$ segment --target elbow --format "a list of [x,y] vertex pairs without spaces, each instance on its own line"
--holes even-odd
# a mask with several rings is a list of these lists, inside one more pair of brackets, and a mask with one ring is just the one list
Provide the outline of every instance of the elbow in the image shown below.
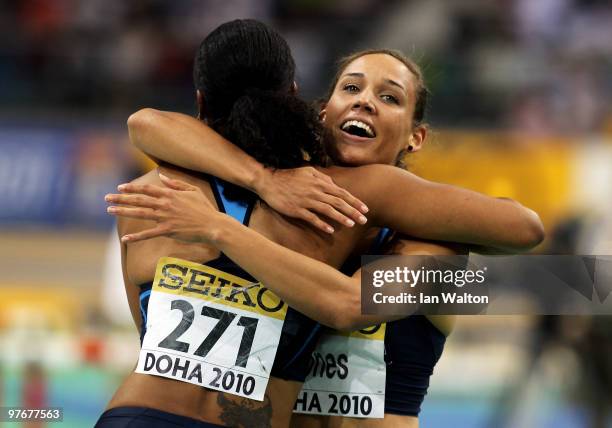
[[346,332],[354,331],[362,327],[361,318],[361,296],[359,294],[355,296],[345,296],[335,301],[340,303],[335,305],[335,308],[330,315],[330,321],[328,326],[336,330]]
[[520,239],[518,245],[522,250],[527,251],[539,245],[545,239],[545,232],[543,224],[537,213],[529,209],[526,209],[527,212],[526,217],[522,231],[519,235]]
[[144,108],[130,115],[127,121],[127,124],[130,140],[136,147],[140,148],[139,143],[146,132],[152,128],[159,119],[160,112],[154,109],[148,108]]
[[333,316],[327,326],[335,330],[342,332],[349,332],[354,331],[358,328],[354,326],[357,324],[354,322],[345,314],[344,316],[340,315],[341,316]]

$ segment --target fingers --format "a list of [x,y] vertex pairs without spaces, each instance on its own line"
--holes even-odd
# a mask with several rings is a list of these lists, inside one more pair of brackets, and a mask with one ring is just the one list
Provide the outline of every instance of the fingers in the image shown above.
[[152,209],[148,208],[135,208],[116,206],[111,206],[107,208],[107,212],[112,215],[117,216],[157,221],[161,219],[160,214]]
[[316,215],[323,215],[339,223],[348,227],[351,227],[355,225],[355,222],[346,216],[341,213],[328,203],[322,202],[316,202],[312,204],[311,209]]
[[175,190],[188,191],[196,190],[199,188],[181,180],[173,179],[170,178],[160,172],[159,176],[162,182],[167,186]]
[[308,209],[299,211],[299,217],[305,220],[317,228],[327,233],[333,233],[334,229],[327,223],[320,218],[321,215],[331,219],[340,224],[350,227],[354,226],[355,222],[352,218],[361,224],[366,224],[367,218],[361,212],[352,207],[345,201],[338,197],[327,194],[319,194],[319,201],[313,202]]
[[351,193],[332,182],[325,187],[325,191],[329,194],[340,198],[353,208],[365,214],[369,211],[367,205],[357,198],[352,195]]
[[153,238],[163,236],[167,236],[170,232],[162,226],[157,226],[157,227],[139,232],[122,236],[121,241],[125,243],[128,242],[135,242]]
[[[367,218],[359,211],[347,203],[345,200],[338,197],[326,194],[322,196],[321,202],[322,202],[333,208],[331,218],[350,227],[356,223],[363,224],[367,223]],[[324,214],[328,215],[327,212]]]
[[120,205],[126,205],[132,207],[152,208],[157,209],[163,206],[162,202],[158,199],[153,197],[148,196],[139,194],[107,194],[105,197],[105,201],[109,203]]
[[137,193],[146,195],[154,197],[162,197],[171,195],[172,190],[155,185],[149,184],[126,183],[118,186],[118,190],[122,193]]
[[315,214],[305,209],[301,210],[298,217],[304,220],[309,223],[316,228],[326,233],[330,234],[334,233],[333,227],[327,223],[323,221]]
[[[323,186],[326,193],[333,195],[342,199],[348,204],[357,210],[361,211],[361,213],[366,214],[369,210],[366,204],[357,198],[352,195],[351,193],[335,184],[331,177],[313,168],[314,174],[315,176],[324,182]],[[358,217],[353,216],[355,215],[350,215],[355,221],[359,221]]]
[[316,202],[308,209],[303,209],[297,212],[295,216],[306,221],[316,228],[326,233],[333,234],[335,229],[329,224],[321,219],[320,215],[322,215],[335,221],[340,224],[350,227],[354,226],[355,222],[343,214],[334,207],[336,205],[340,206],[344,204],[343,208],[354,211],[357,218],[361,217],[360,223],[364,224],[367,220],[364,216],[340,199],[328,195],[324,195],[325,202]]

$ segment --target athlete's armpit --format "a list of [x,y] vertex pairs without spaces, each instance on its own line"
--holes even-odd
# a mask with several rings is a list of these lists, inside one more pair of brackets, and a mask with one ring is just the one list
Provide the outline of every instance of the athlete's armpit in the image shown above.
[[223,410],[219,418],[228,426],[239,428],[271,428],[272,412],[272,405],[269,397],[266,393],[264,400],[260,405],[255,401],[235,396],[228,398],[225,394],[221,392],[217,394],[217,403]]

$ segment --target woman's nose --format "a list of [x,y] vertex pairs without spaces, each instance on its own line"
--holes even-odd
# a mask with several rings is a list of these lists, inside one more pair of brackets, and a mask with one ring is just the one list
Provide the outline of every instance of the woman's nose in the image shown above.
[[371,101],[369,97],[368,97],[364,95],[358,98],[354,103],[352,108],[358,110],[362,109],[369,113],[374,113],[376,110],[374,105]]

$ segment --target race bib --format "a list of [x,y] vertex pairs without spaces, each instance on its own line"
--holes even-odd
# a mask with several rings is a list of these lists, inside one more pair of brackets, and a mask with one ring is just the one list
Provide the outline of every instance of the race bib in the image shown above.
[[346,333],[331,331],[324,334],[312,356],[310,370],[294,407],[294,412],[317,415],[328,415],[370,418],[383,418],[386,371],[384,352],[385,323],[356,332]]
[[179,259],[166,257],[159,260],[148,305],[147,328],[136,369],[137,373],[161,376],[252,399],[262,401],[277,350],[287,308],[283,301],[259,283],[254,283],[207,266]]

